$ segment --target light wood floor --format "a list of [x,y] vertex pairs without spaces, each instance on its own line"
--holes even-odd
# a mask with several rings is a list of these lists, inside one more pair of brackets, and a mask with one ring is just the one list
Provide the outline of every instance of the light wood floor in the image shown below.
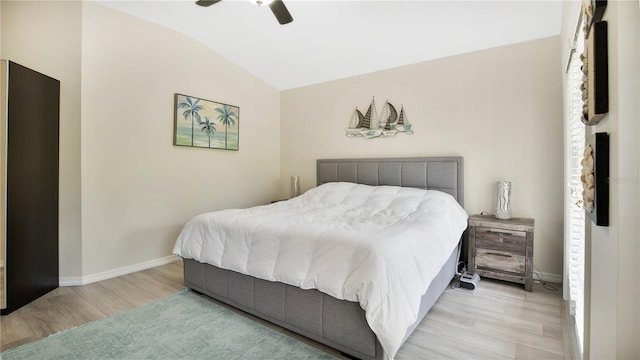
[[182,262],[174,262],[166,265],[119,277],[78,287],[60,287],[10,314],[0,317],[0,350],[6,350],[88,322],[104,318],[145,304],[172,294],[184,289],[183,282]]
[[[502,282],[483,279],[476,290],[448,289],[401,349],[396,358],[400,360],[433,358],[478,359],[569,359],[569,353],[565,357],[564,333],[562,317],[563,304],[560,291],[549,291],[537,283],[532,293],[525,292],[521,286]],[[181,261],[85,286],[59,288],[9,315],[0,317],[0,349],[4,350],[30,342],[57,332],[143,305],[174,293],[184,288]],[[342,358],[337,352],[291,333],[274,325],[266,324],[277,330],[288,334]]]

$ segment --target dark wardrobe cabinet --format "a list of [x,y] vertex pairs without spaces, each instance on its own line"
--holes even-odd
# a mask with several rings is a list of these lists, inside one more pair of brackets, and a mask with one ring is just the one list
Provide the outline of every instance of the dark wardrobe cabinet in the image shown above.
[[1,271],[0,304],[1,314],[5,315],[36,299],[59,286],[58,232],[59,146],[59,123],[60,81],[47,76],[10,61],[1,60],[0,160],[1,175],[0,208],[0,261]]

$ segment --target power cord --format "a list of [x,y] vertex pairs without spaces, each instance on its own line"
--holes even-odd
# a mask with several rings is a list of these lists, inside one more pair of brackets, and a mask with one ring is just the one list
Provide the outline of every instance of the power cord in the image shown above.
[[543,276],[541,271],[534,266],[534,269],[533,274],[538,278],[534,280],[534,283],[541,284],[546,289],[550,291],[558,291],[559,289],[552,285],[544,281]]
[[456,289],[460,288],[459,276],[457,274],[451,282],[449,286],[450,289]]

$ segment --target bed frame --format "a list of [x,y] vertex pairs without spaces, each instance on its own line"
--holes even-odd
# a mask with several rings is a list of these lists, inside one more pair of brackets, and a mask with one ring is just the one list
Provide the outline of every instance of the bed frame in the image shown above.
[[[267,281],[184,258],[184,271],[185,285],[189,288],[338,350],[359,359],[378,360],[387,358],[365,318],[365,313],[358,303],[334,298],[317,290],[305,290],[278,282]],[[440,190],[452,195],[464,206],[463,157],[420,157],[414,158],[317,160],[317,184],[341,181],[372,185],[388,185]],[[425,316],[428,311],[448,285],[455,274],[458,261],[458,252],[456,248],[423,296],[418,318],[404,336],[405,341]]]

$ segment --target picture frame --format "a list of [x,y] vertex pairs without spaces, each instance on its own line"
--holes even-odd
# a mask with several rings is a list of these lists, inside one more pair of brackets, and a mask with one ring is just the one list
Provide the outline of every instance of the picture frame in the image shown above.
[[173,146],[179,146],[239,151],[239,107],[193,96],[176,93],[174,97],[174,127]]
[[583,206],[588,217],[598,226],[609,226],[609,137],[608,133],[602,132],[593,134],[588,141],[585,151],[582,163],[583,167],[581,178],[583,185]]
[[597,124],[608,112],[609,108],[608,77],[608,28],[606,20],[594,23],[590,28],[590,31],[586,40],[585,48],[586,57],[583,61],[583,70],[586,80],[582,86],[584,103],[582,120],[584,124],[589,126]]

